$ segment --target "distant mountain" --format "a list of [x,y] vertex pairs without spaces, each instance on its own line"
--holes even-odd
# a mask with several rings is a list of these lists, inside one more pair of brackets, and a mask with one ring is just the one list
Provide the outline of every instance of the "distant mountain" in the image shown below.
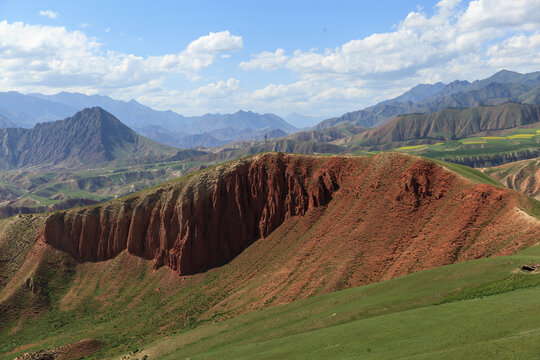
[[529,73],[524,74],[516,72],[502,69],[502,70],[487,78],[482,80],[477,80],[472,83],[472,88],[478,89],[495,82],[500,83],[515,83],[525,85],[529,87],[535,87],[540,85],[540,71]]
[[363,140],[360,145],[371,149],[388,149],[396,147],[396,143],[415,140],[444,141],[463,138],[480,133],[514,128],[540,122],[540,106],[527,104],[508,103],[498,106],[483,106],[467,109],[445,109],[431,114],[410,114],[399,116],[388,123],[360,134],[354,139]]
[[459,92],[443,97],[434,97],[424,103],[429,108],[429,112],[441,110],[447,108],[467,108],[485,105],[499,105],[508,102],[517,100],[520,95],[529,91],[529,87],[516,83],[502,83],[495,82],[487,84],[485,87],[482,87],[477,90],[472,90],[464,92]]
[[115,161],[132,161],[137,162],[155,160],[174,154],[177,150],[171,147],[156,143],[137,134],[109,113],[98,107],[85,109],[66,119],[57,121],[37,124],[33,129],[13,128],[0,130],[0,169],[8,169],[35,166],[43,167],[56,166],[83,167]]
[[4,114],[10,118],[17,126],[29,128],[40,122],[61,119],[69,116],[81,109],[63,104],[22,94],[14,91],[8,92],[0,92],[0,113]]
[[[217,139],[216,145],[234,141],[255,139],[274,129],[279,129],[287,133],[293,132],[296,128],[281,118],[273,114],[259,114],[249,111],[239,111],[233,114],[207,114],[200,116],[185,117],[169,110],[165,111],[158,111],[132,100],[128,102],[114,99],[107,96],[91,95],[93,96],[77,93],[62,92],[54,95],[46,95],[35,93],[27,95],[20,95],[47,102],[42,104],[45,108],[44,113],[55,113],[48,110],[47,106],[51,103],[66,106],[71,110],[67,114],[71,114],[80,109],[98,106],[109,112],[140,134],[156,141],[173,146],[184,147],[188,144],[192,147],[199,146],[208,146],[211,142],[205,134]],[[43,120],[55,120],[69,115],[49,117]],[[198,138],[202,142],[196,142]]]
[[280,129],[289,132],[295,130],[296,128],[278,116],[273,114],[259,114],[249,111],[242,111],[242,110],[232,114],[207,114],[200,116],[191,117],[187,128],[193,133],[202,133],[227,128],[259,130],[264,129]]
[[[348,124],[365,127],[373,127],[383,124],[398,115],[414,113],[430,113],[449,108],[468,108],[483,105],[497,105],[507,102],[523,102],[540,104],[539,97],[532,94],[523,100],[522,96],[540,85],[540,72],[525,74],[503,70],[488,78],[472,82],[464,81],[454,81],[441,88],[441,83],[430,85],[422,84],[415,87],[398,97],[361,110],[351,112],[338,117],[325,120],[316,125],[315,129],[321,129]],[[441,89],[434,92],[437,88]]]
[[130,127],[137,130],[150,125],[166,127],[170,131],[179,132],[186,126],[188,122],[185,117],[172,111],[159,111],[141,104],[134,100],[128,102],[119,100],[115,100],[107,96],[91,95],[91,96],[79,93],[74,93],[62,92],[54,95],[45,95],[37,93],[27,94],[30,96],[65,105],[78,110],[85,108],[100,107],[109,112],[119,119],[125,124]]
[[336,140],[354,136],[363,132],[364,132],[370,129],[355,126],[350,124],[340,126],[332,127],[327,129],[319,130],[312,130],[301,132],[295,133],[288,136],[287,139],[298,141],[311,142],[331,142]]
[[205,147],[215,147],[220,146],[226,143],[217,139],[208,133],[202,134],[196,134],[185,136],[180,139],[176,140],[177,147],[182,148],[192,148],[200,146]]
[[447,85],[441,82],[433,84],[420,84],[412,88],[408,91],[401,95],[397,97],[383,102],[383,103],[400,102],[400,103],[413,102],[413,103],[420,102],[442,90],[445,86]]
[[[66,117],[78,110],[98,106],[109,112],[140,134],[158,142],[178,147],[215,146],[234,141],[250,140],[255,139],[270,131],[279,129],[288,134],[293,132],[296,128],[275,114],[259,114],[249,111],[239,111],[233,114],[207,114],[200,116],[185,117],[169,110],[165,111],[155,110],[134,100],[126,101],[116,100],[106,96],[62,92],[54,95],[46,95],[35,93],[26,95],[15,93],[21,99],[26,98],[26,102],[36,103],[33,108],[38,109],[30,114],[24,114],[21,126],[29,127],[38,122],[36,113],[41,108],[40,121],[48,121]],[[15,113],[22,111],[20,107],[12,106],[10,112]],[[210,141],[209,135],[219,141]]]
[[419,105],[409,101],[405,103],[394,102],[386,103],[385,102],[360,110],[347,113],[341,116],[324,120],[315,126],[314,129],[319,130],[342,125],[351,124],[362,127],[373,127],[386,122],[397,115],[409,113],[424,113],[429,111],[428,107],[424,105]]
[[0,114],[0,128],[7,128],[16,127],[16,125],[14,123],[4,116]]
[[518,101],[523,103],[534,104],[540,104],[540,86],[538,86],[531,90],[523,94],[522,94],[518,97]]
[[281,138],[286,136],[289,135],[282,130],[280,129],[273,129],[260,136],[254,139],[257,140],[266,140],[270,139]]

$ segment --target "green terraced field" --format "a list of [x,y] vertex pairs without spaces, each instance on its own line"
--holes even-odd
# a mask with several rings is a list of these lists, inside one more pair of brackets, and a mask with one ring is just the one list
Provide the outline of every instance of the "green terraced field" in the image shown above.
[[192,161],[184,160],[179,161],[140,165],[136,165],[114,168],[106,168],[69,172],[65,171],[57,172],[7,171],[0,173],[0,205],[35,207],[58,204],[68,199],[87,199],[100,202],[108,200],[144,189],[180,176],[195,167],[203,163]]
[[471,166],[486,166],[497,165],[508,161],[500,159],[505,158],[515,161],[527,157],[529,153],[532,157],[536,157],[540,147],[540,129],[517,129],[505,135],[497,136],[486,136],[462,139],[432,144],[415,145],[399,147],[393,150],[425,156],[434,159],[438,159],[465,164]]
[[415,145],[396,148],[395,151],[403,151],[411,153],[416,153],[435,158],[443,157],[446,154],[450,153],[454,155],[477,154],[508,151],[512,151],[529,148],[537,148],[540,144],[540,129],[519,129],[503,136],[486,136],[460,139],[432,144]]

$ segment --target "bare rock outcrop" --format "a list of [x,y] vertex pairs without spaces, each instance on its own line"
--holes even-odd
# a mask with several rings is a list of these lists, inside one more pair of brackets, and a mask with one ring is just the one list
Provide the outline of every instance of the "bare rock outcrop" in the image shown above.
[[257,239],[265,237],[289,217],[303,214],[310,208],[327,204],[339,186],[340,169],[315,169],[316,158],[301,158],[279,154],[271,154],[237,162],[233,165],[226,165],[173,182],[159,188],[97,206],[55,213],[48,218],[39,239],[57,248],[67,251],[80,261],[97,261],[109,259],[126,249],[129,253],[149,259],[154,259],[156,268],[165,265],[181,274],[192,274],[227,262]]

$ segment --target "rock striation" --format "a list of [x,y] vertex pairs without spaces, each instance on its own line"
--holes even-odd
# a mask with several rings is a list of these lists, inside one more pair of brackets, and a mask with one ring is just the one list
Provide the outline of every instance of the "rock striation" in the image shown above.
[[80,261],[98,261],[112,258],[124,250],[147,259],[154,259],[156,268],[165,265],[182,274],[192,274],[227,262],[257,239],[267,236],[287,218],[303,214],[310,208],[326,205],[339,187],[340,169],[316,168],[317,158],[300,158],[278,154],[261,156],[248,160],[236,162],[234,166],[221,166],[203,173],[199,173],[160,188],[93,207],[55,213],[48,218],[39,238],[50,245],[68,252]]

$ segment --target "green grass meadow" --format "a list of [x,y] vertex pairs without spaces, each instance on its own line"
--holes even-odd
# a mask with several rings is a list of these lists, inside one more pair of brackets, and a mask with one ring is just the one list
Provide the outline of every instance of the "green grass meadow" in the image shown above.
[[391,359],[399,358],[422,359],[535,359],[540,357],[540,275],[516,271],[522,264],[540,263],[540,246],[534,246],[513,256],[489,258],[446,266],[413,274],[392,280],[314,297],[194,329],[147,346],[141,354],[149,358],[170,359]]

